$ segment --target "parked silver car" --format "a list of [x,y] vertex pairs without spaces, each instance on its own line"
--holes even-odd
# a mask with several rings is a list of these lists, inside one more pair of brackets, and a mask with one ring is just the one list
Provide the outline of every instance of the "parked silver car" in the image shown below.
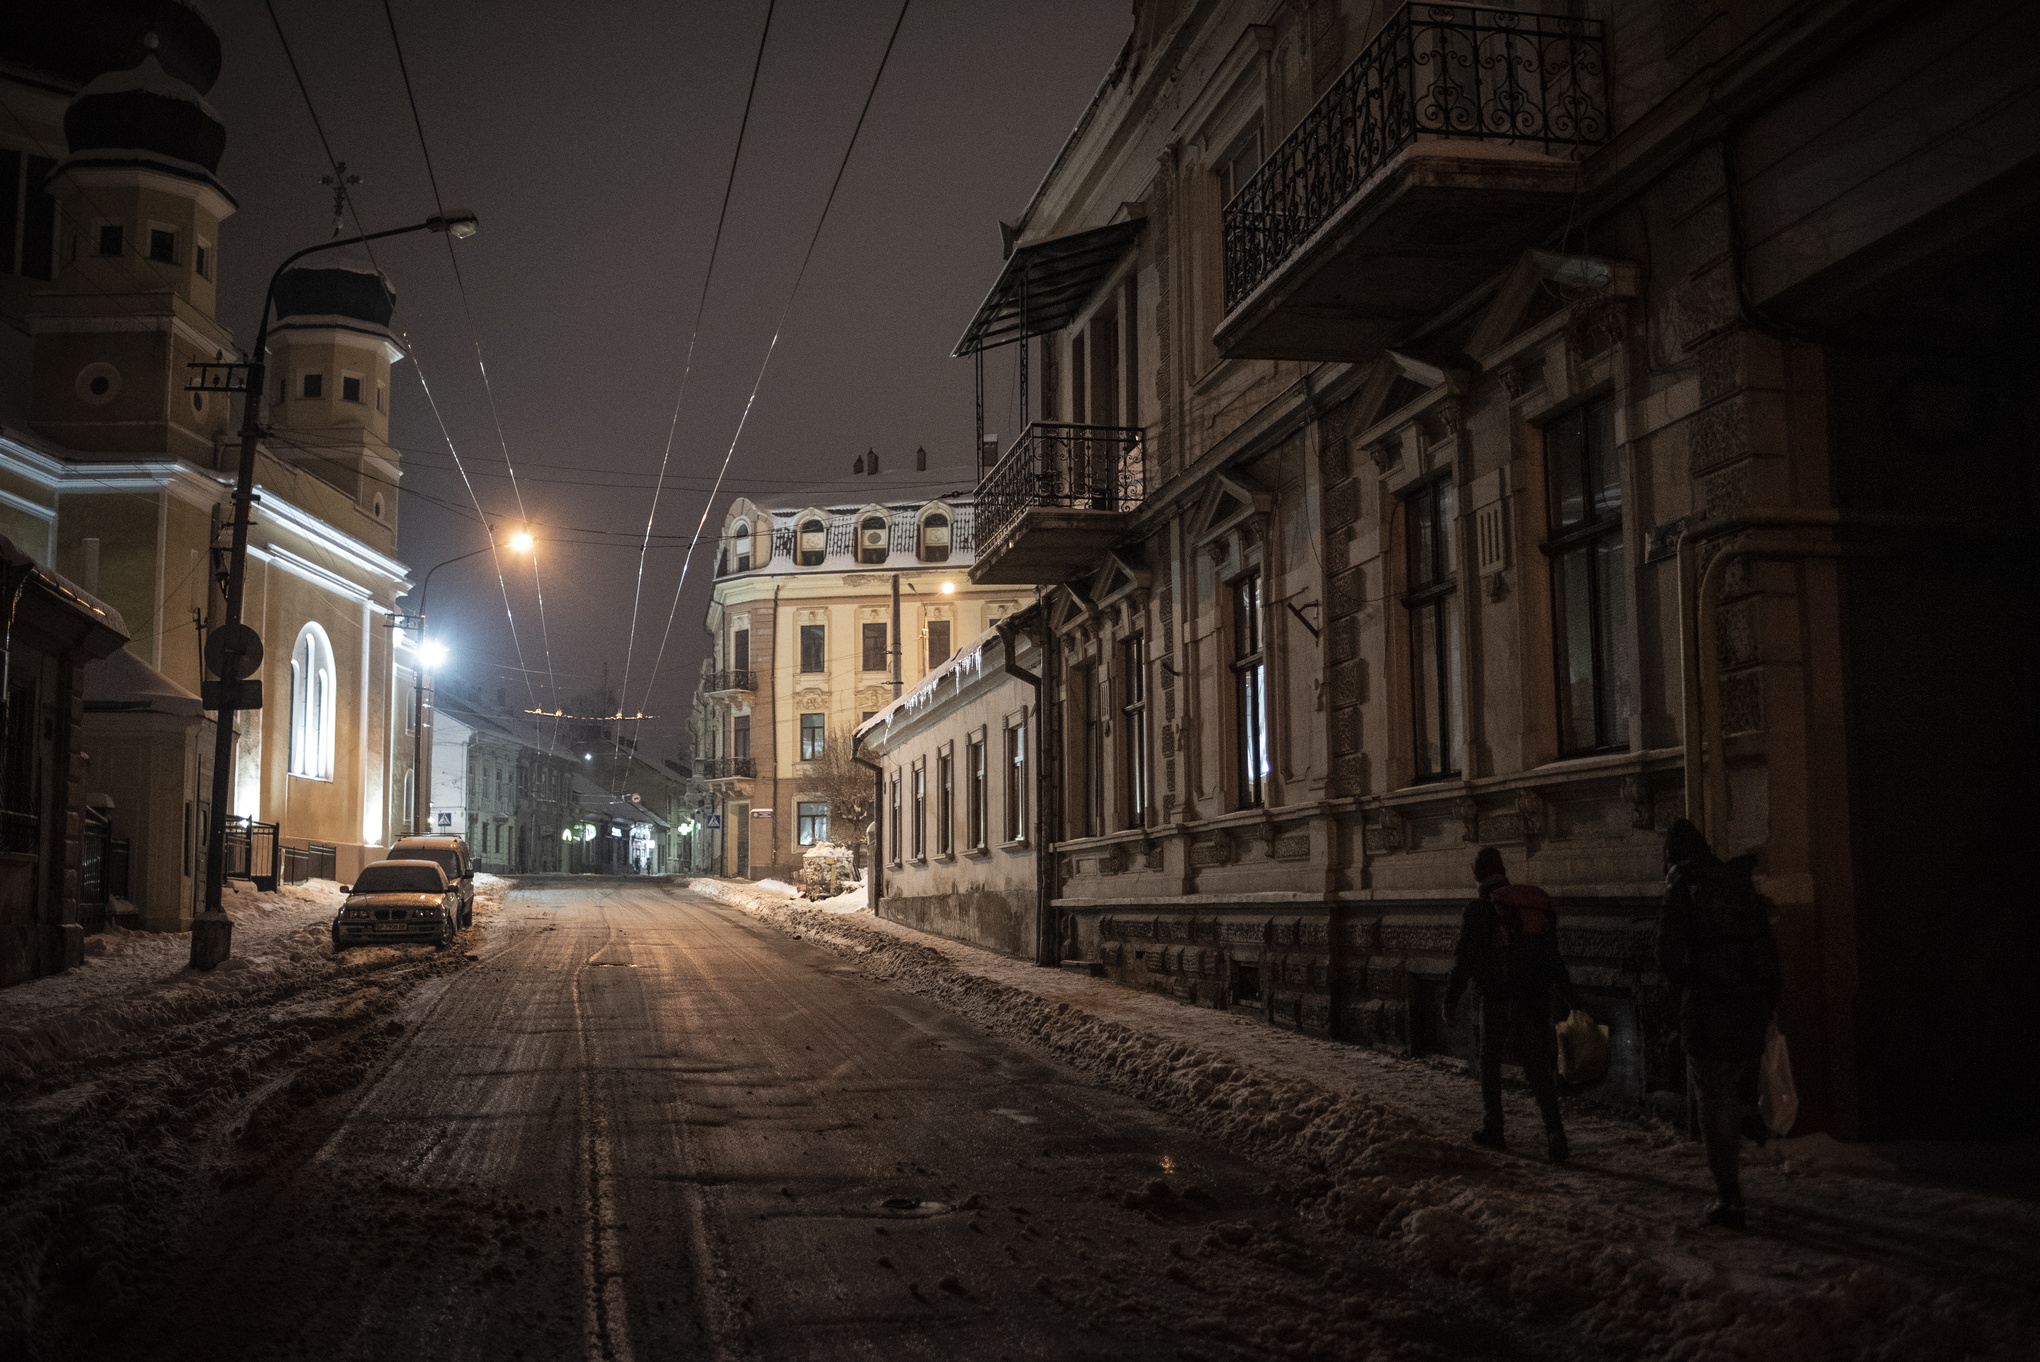
[[332,924],[332,939],[336,949],[374,942],[424,939],[442,947],[451,943],[458,926],[458,897],[437,862],[405,859],[375,862],[363,868],[354,884],[340,886],[348,896]]
[[465,839],[457,836],[418,835],[401,838],[389,849],[387,860],[412,859],[433,861],[442,867],[452,891],[459,897],[459,926],[472,925],[474,892],[474,865]]

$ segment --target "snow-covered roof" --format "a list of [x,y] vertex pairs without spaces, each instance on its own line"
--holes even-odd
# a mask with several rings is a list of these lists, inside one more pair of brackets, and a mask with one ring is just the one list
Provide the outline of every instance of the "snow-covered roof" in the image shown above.
[[[953,695],[977,679],[988,665],[983,651],[989,647],[1000,647],[998,625],[994,625],[966,643],[941,665],[928,673],[911,688],[855,728],[854,734],[872,733],[897,721],[906,721],[944,698],[945,685]],[[989,664],[995,667],[1003,666],[1003,654]],[[1023,634],[1018,641],[1023,647],[1032,641]]]

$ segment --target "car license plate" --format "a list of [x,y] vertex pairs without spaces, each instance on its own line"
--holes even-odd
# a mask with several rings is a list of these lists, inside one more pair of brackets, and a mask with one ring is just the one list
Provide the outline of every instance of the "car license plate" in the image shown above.
[[413,930],[413,925],[406,923],[382,923],[375,925],[374,930],[378,932],[391,933],[398,933]]

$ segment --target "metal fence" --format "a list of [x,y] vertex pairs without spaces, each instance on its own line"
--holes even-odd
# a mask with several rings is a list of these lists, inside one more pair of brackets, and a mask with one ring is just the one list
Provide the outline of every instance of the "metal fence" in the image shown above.
[[1534,143],[1547,154],[1578,154],[1605,141],[1608,129],[1601,22],[1470,5],[1412,3],[1398,12],[1224,208],[1225,307],[1233,309],[1268,277],[1398,152],[1423,136]]
[[755,672],[750,669],[728,669],[708,674],[703,687],[708,693],[755,690]]
[[1142,428],[1036,423],[1028,427],[978,487],[975,513],[982,529],[981,542],[995,543],[1010,531],[1027,510],[1040,507],[1122,512],[1136,508],[1145,497],[1144,435]]
[[743,777],[752,777],[756,775],[756,762],[754,757],[712,757],[701,759],[698,764],[701,778],[710,780]]
[[264,823],[240,816],[228,816],[223,831],[223,878],[251,880],[259,890],[272,891],[277,887],[279,873],[278,824]]
[[312,879],[337,879],[337,848],[326,844],[311,843],[302,848],[286,846],[281,849],[281,879],[283,883],[300,884]]

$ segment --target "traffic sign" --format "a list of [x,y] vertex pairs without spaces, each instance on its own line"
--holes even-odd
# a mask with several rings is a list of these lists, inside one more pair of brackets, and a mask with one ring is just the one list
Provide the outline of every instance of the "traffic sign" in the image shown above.
[[[263,658],[263,646],[259,634],[244,622],[217,627],[208,634],[204,647],[204,659],[209,672],[222,679],[238,681],[251,677],[260,666]],[[234,672],[229,676],[227,668],[229,652],[234,654]]]
[[709,813],[704,820],[704,827],[711,830],[718,830],[724,827],[723,815],[716,813]]

